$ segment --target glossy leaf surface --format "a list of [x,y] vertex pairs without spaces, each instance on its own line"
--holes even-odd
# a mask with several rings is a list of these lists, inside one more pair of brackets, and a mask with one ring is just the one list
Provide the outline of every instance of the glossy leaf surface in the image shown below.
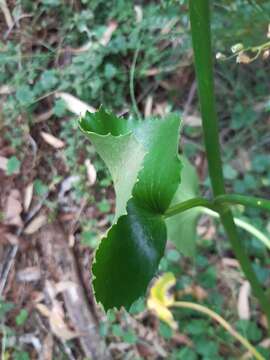
[[169,206],[180,182],[180,162],[177,154],[180,119],[177,115],[172,114],[162,120],[156,119],[140,122],[131,122],[108,113],[101,108],[96,114],[87,113],[85,117],[80,120],[80,128],[88,136],[107,165],[112,175],[116,192],[116,202],[117,206],[115,222],[101,242],[97,250],[92,270],[94,277],[93,285],[97,301],[101,302],[106,310],[110,308],[124,306],[128,308],[139,297],[144,294],[149,283],[156,271],[160,260],[164,253],[167,236],[165,221],[162,216]]

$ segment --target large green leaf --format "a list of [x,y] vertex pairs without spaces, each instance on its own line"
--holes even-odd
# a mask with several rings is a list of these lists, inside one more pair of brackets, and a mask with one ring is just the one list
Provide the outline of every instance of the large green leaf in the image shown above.
[[116,117],[100,109],[96,114],[87,113],[85,117],[80,120],[80,128],[91,140],[107,165],[112,175],[116,192],[117,213],[115,222],[101,242],[96,252],[95,259],[92,270],[94,277],[93,283],[96,299],[102,303],[105,309],[123,306],[129,308],[132,303],[145,292],[148,284],[156,272],[160,260],[164,253],[167,236],[166,226],[163,218],[163,214],[169,206],[180,182],[180,162],[177,154],[180,118],[176,115],[169,115],[164,120],[156,119],[140,122],[130,122]]
[[111,174],[113,180],[116,196],[116,209],[114,222],[116,222],[118,217],[126,213],[126,204],[131,196],[133,187],[137,179],[138,173],[142,165],[143,159],[146,153],[144,148],[136,139],[129,128],[134,126],[123,119],[115,117],[113,114],[109,114],[102,108],[94,114],[87,113],[80,121],[80,128],[90,139],[99,154],[106,164]]
[[[168,232],[168,239],[172,241],[180,252],[187,256],[194,256],[197,236],[196,226],[201,212],[198,208],[193,208],[167,219],[166,221]],[[199,190],[199,186],[198,177],[195,169],[185,157],[181,155],[181,161],[183,165],[181,172],[181,182],[172,200],[171,205],[172,206],[181,202],[198,196]]]

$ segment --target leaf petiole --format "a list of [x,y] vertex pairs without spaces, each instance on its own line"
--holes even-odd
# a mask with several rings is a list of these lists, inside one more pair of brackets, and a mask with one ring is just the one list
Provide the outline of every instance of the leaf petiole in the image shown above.
[[214,203],[209,200],[203,198],[197,197],[199,198],[193,198],[182,202],[171,207],[165,212],[164,217],[164,218],[168,218],[178,214],[195,207],[205,207],[214,211],[218,211],[217,207]]
[[239,204],[265,210],[270,211],[270,200],[268,200],[260,198],[248,196],[235,194],[223,194],[225,195],[220,195],[215,198],[214,202],[217,204]]
[[251,207],[265,210],[270,211],[270,200],[266,200],[266,199],[248,196],[235,194],[225,194],[223,195],[219,195],[215,197],[213,201],[199,197],[190,199],[188,200],[172,206],[165,212],[164,217],[167,218],[178,214],[195,207],[204,207],[214,211],[218,212],[226,205],[235,205],[239,204],[245,206],[249,206]]

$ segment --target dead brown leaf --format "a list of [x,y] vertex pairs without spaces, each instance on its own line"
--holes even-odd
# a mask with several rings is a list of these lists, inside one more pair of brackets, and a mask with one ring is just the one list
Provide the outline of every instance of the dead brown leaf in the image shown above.
[[174,19],[169,20],[162,29],[161,32],[162,35],[165,35],[171,32],[171,31],[175,26],[178,20],[176,18],[172,18]]
[[79,336],[80,335],[69,329],[64,320],[64,314],[63,309],[59,302],[55,301],[49,317],[49,321],[52,332],[57,336],[63,340],[66,341],[70,340]]
[[15,91],[15,88],[10,86],[11,85],[2,85],[0,88],[0,95],[8,95]]
[[[69,291],[68,292],[77,294],[76,287],[77,289],[77,285],[73,282],[68,280],[64,281],[61,281],[55,284],[56,295],[65,291]],[[75,294],[75,298],[76,300],[78,296],[76,295]],[[72,296],[73,297],[74,299],[74,296]]]
[[43,341],[41,355],[41,359],[46,360],[52,360],[53,358],[53,338],[51,334],[47,334],[47,335]]
[[20,227],[23,225],[22,220],[20,215],[22,211],[21,199],[20,192],[16,189],[12,189],[14,190],[11,190],[9,195],[7,199],[7,201],[4,212],[4,219],[5,224],[10,225],[14,225]]
[[240,267],[239,263],[236,259],[230,258],[224,258],[220,261],[222,261],[222,265],[225,266],[231,267],[234,268],[238,268]]
[[116,21],[110,21],[107,28],[104,33],[100,41],[100,44],[104,46],[105,46],[110,42],[112,35],[116,29],[117,29],[118,25]]
[[173,336],[172,339],[175,344],[180,345],[192,346],[192,344],[193,344],[191,340],[187,335],[178,333],[177,331]]
[[0,170],[6,171],[7,170],[7,166],[8,160],[6,157],[0,156]]
[[268,329],[268,324],[266,316],[265,316],[263,313],[260,317],[259,321],[260,325],[266,329]]
[[[110,21],[107,27],[107,28],[103,34],[103,35],[99,41],[98,42],[99,45],[106,46],[109,42],[111,39],[113,33],[116,29],[118,26],[118,24],[114,21]],[[75,48],[69,47],[65,50],[67,50],[73,54],[79,54],[88,51],[90,51],[93,46],[96,42],[94,42],[91,40],[78,48]]]
[[239,318],[245,320],[249,320],[250,318],[250,309],[249,302],[250,290],[250,285],[248,281],[244,281],[244,282],[241,286],[239,291],[238,298],[237,306],[238,310],[238,314]]
[[152,112],[153,104],[153,97],[152,95],[148,95],[146,99],[144,112],[144,116],[147,117],[151,116]]
[[49,318],[50,316],[50,311],[48,307],[41,303],[37,303],[39,304],[36,304],[35,308],[36,306],[36,308],[40,313],[42,315],[45,317]]
[[148,344],[146,343],[138,343],[136,346],[140,356],[144,359],[153,358],[156,354],[156,352],[154,348]]
[[134,8],[136,20],[137,23],[140,23],[142,21],[143,17],[143,11],[141,6],[137,5],[135,5]]
[[87,111],[91,112],[92,113],[96,111],[97,110],[93,107],[80,100],[74,96],[68,93],[62,92],[58,92],[54,95],[58,98],[61,98],[66,104],[68,110],[75,114],[79,116],[84,116]]
[[167,112],[168,104],[167,102],[159,102],[161,103],[156,103],[155,108],[153,112],[155,115],[164,116],[165,116]]
[[267,338],[261,341],[259,345],[265,348],[270,348],[270,338]]
[[19,243],[18,237],[15,235],[11,233],[4,233],[4,236],[8,241],[11,245],[18,245]]
[[50,145],[56,149],[60,149],[64,147],[65,145],[65,143],[61,140],[49,133],[42,131],[40,133],[43,139],[46,143]]
[[189,126],[194,127],[198,127],[202,126],[202,122],[200,116],[198,115],[188,115],[184,117],[184,122]]
[[28,224],[24,230],[24,233],[28,235],[30,235],[34,233],[40,229],[43,226],[47,223],[47,218],[45,215],[41,214],[36,217]]
[[70,340],[79,336],[79,334],[78,334],[73,331],[69,329],[64,320],[64,312],[60,302],[59,302],[55,300],[53,302],[52,308],[50,309],[45,305],[40,303],[36,304],[36,308],[44,317],[48,318],[51,330],[56,336],[65,341],[66,341]]
[[72,247],[70,248],[74,247],[75,243],[75,238],[74,233],[73,235],[72,233],[68,235],[68,241],[69,247]]
[[32,199],[33,195],[33,183],[31,183],[25,188],[24,197],[24,210],[27,212],[31,204]]
[[182,290],[178,292],[178,296],[181,297],[185,295],[191,295],[197,299],[199,301],[205,300],[208,296],[208,295],[205,289],[198,285],[191,285]]
[[233,161],[232,160],[232,164],[240,173],[244,174],[247,172],[251,170],[251,162],[249,154],[246,150],[242,148],[238,148],[237,151],[237,155]]
[[91,186],[95,183],[97,175],[96,170],[93,164],[91,163],[90,159],[86,159],[85,162],[85,164],[87,172],[88,181],[90,186]]
[[76,294],[76,284],[73,282],[68,280],[64,280],[56,283],[48,280],[46,280],[45,283],[45,291],[49,297],[52,302],[54,301],[56,297],[59,293],[63,293],[65,291],[75,292]]
[[17,272],[17,280],[21,282],[30,282],[39,280],[41,277],[41,272],[39,267],[35,266],[31,267],[28,267]]

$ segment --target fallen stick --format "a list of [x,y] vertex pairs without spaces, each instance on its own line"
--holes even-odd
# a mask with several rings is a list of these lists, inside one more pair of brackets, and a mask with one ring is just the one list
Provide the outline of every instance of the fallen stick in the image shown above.
[[74,254],[72,250],[68,245],[68,236],[63,230],[59,224],[52,224],[42,228],[39,240],[43,250],[44,255],[48,264],[47,268],[54,268],[54,277],[56,276],[59,281],[69,281],[75,285],[63,290],[63,296],[65,305],[69,318],[76,333],[83,334],[77,338],[86,357],[95,360],[106,360],[111,358],[107,348],[105,342],[99,334],[97,320],[92,309],[91,309],[81,282]]

